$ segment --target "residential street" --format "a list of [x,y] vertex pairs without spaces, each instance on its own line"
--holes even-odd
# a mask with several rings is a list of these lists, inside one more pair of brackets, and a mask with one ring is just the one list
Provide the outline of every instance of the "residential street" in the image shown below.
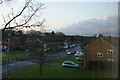
[[67,50],[69,51],[65,51],[54,54],[50,54],[47,56],[47,60],[52,61],[63,59],[67,58],[66,59],[72,58],[70,57],[75,55],[67,55],[67,52],[75,51],[82,52],[82,51],[79,44],[78,45],[70,49]]
[[120,77],[120,68],[119,70],[120,64],[119,65],[120,57],[120,46],[119,41],[120,43],[120,37],[118,29],[118,9],[120,9],[117,2],[113,3],[107,3],[102,1],[98,2],[89,2],[89,0],[87,2],[75,2],[71,0],[65,0],[57,2],[58,1],[50,2],[52,1],[30,0],[0,0],[0,8],[1,13],[0,18],[1,19],[0,24],[0,78],[28,78],[86,78],[115,78]]
[[[2,72],[3,70],[2,76],[7,75],[7,74],[16,72],[27,69],[28,68],[38,65],[39,64],[35,62],[31,62],[33,61],[31,60],[27,61],[20,61],[8,64],[10,65],[8,67],[7,64],[3,65],[2,68]],[[73,55],[67,55],[67,52],[65,51],[63,51],[58,53],[52,54],[47,55],[46,60],[46,62],[50,63],[48,62],[50,62],[59,60],[67,58],[65,59],[67,60],[71,58],[71,56],[75,56]],[[80,45],[78,45],[70,49],[67,50],[69,51],[76,51],[81,52],[81,50]],[[9,71],[7,71],[8,68]]]

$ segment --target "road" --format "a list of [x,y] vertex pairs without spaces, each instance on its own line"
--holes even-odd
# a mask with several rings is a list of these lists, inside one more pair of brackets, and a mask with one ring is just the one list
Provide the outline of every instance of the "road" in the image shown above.
[[[24,70],[31,67],[38,65],[39,64],[35,62],[31,62],[32,60],[28,61],[19,61],[8,64],[3,65],[2,68],[2,76],[4,76],[11,73],[18,72],[22,70]],[[71,58],[71,56],[75,56],[73,55],[67,55],[67,52],[72,51],[76,51],[81,52],[82,51],[80,47],[80,45],[78,45],[72,48],[68,49],[68,51],[63,51],[56,53],[47,55],[46,58],[46,62],[51,62],[59,60],[66,59],[67,60]]]
[[64,51],[54,54],[50,54],[47,56],[47,60],[52,61],[60,60],[61,59],[65,59],[66,58],[67,59],[72,58],[70,57],[75,55],[67,55],[67,52],[76,51],[80,52],[78,53],[82,52],[81,47],[80,49],[80,45],[78,45],[70,49],[67,50],[69,51]]

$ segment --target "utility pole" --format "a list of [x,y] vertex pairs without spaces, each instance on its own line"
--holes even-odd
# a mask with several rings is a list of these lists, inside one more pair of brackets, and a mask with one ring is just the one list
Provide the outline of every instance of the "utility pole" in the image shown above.
[[0,80],[2,80],[2,31],[0,29],[0,45],[1,49],[0,54],[1,52],[0,57],[0,73],[1,71],[0,76]]
[[7,45],[7,54],[8,58],[7,63],[7,74],[9,74],[9,58],[10,46],[10,39],[9,38],[10,34],[8,34]]

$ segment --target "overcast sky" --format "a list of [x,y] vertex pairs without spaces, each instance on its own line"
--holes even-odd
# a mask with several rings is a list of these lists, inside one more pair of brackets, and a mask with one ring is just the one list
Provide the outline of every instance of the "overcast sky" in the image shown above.
[[117,21],[118,11],[118,6],[117,2],[49,2],[45,3],[47,7],[44,12],[46,13],[44,15],[47,20],[45,24],[49,26],[48,29],[58,31],[60,31],[66,34],[77,35],[89,35],[102,33],[106,35],[117,35],[117,30],[118,25]]
[[[58,0],[55,1],[53,0],[53,2],[44,1],[44,3],[46,7],[47,8],[43,10],[43,14],[42,17],[46,19],[46,21],[45,25],[48,26],[47,29],[48,30],[56,31],[60,31],[66,34],[77,35],[88,35],[97,34],[101,33],[111,35],[117,35],[117,29],[118,25],[117,21],[118,13],[118,3],[113,1],[118,1],[116,0],[109,0],[112,2],[108,2],[109,1],[107,0],[103,0],[107,2],[98,2],[96,1],[98,0],[94,0],[87,2],[83,2],[83,0],[81,2],[77,1],[78,2],[72,2],[73,0],[65,2],[61,2]],[[17,4],[13,4],[17,6],[18,6],[22,5],[20,2],[19,5]],[[7,8],[6,11],[7,13]]]

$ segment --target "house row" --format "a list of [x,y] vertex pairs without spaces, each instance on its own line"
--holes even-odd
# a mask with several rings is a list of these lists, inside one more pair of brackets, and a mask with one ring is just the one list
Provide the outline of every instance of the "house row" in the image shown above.
[[[43,36],[41,32],[30,31],[32,32],[30,32],[25,34],[21,33],[21,35],[17,36],[13,35],[11,31],[11,36],[9,38],[10,40],[9,45],[11,49],[16,50],[22,50],[33,51],[34,49],[33,43],[35,46],[35,42],[37,38],[38,39],[42,42],[37,45],[41,45],[38,47],[42,49],[43,43],[44,43],[46,50],[47,51],[52,52],[62,49],[64,46],[65,38],[65,34],[64,34],[60,32],[53,32],[55,31],[49,32],[45,32]],[[4,33],[3,36],[2,46],[4,47],[8,46],[8,43],[6,38],[8,38],[6,35],[8,34]]]

